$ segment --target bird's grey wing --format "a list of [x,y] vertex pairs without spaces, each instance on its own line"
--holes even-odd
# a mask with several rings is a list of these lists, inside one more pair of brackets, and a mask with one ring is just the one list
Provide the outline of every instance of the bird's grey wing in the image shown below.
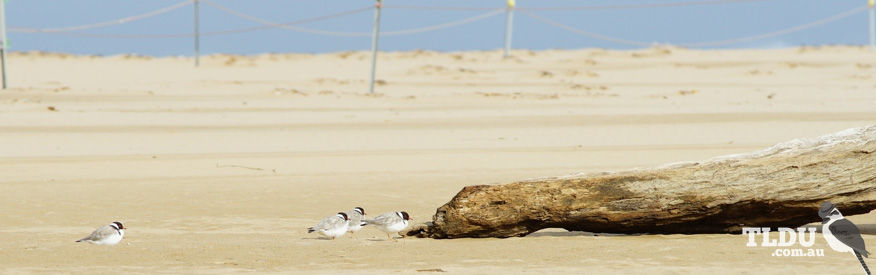
[[329,217],[322,220],[316,225],[313,227],[312,228],[316,230],[325,229],[330,220],[335,217]]
[[367,219],[363,221],[367,224],[374,225],[384,224],[382,222],[385,218],[384,216],[387,214],[381,214],[372,219]]
[[840,241],[848,246],[852,248],[857,252],[863,255],[869,254],[866,250],[864,241],[861,235],[859,230],[853,223],[846,219],[842,219],[836,221],[830,225],[829,229],[834,236]]
[[338,217],[334,217],[328,221],[329,228],[335,228],[344,224],[348,222]]
[[366,221],[366,222],[370,224],[374,224],[385,225],[394,223],[400,220],[398,216],[395,212],[391,212],[389,213],[385,213],[378,216],[375,219]]
[[116,229],[109,225],[105,225],[97,229],[91,233],[88,237],[82,239],[80,240],[85,240],[96,241],[104,239],[114,234],[118,234],[118,231]]
[[318,230],[323,229],[328,229],[333,228],[340,224],[341,224],[342,220],[336,216],[332,216],[324,219],[318,224],[313,228]]

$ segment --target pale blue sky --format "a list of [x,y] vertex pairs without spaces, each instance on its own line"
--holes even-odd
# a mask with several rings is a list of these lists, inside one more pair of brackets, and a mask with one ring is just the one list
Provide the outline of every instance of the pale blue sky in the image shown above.
[[[807,23],[866,5],[866,0],[766,0],[768,1],[638,9],[532,11],[537,14],[587,31],[634,41],[683,43],[719,40],[761,34]],[[11,27],[42,28],[62,27],[101,22],[139,14],[173,5],[181,0],[152,0],[148,1],[92,0],[62,1],[36,0],[9,0],[6,5],[7,25]],[[173,38],[100,38],[54,34],[9,32],[11,50],[24,51],[35,50],[105,55],[127,53],[164,56],[169,55],[192,55],[192,41],[191,37]],[[280,29],[268,29],[259,31],[201,38],[201,53],[227,53],[250,54],[269,52],[328,52],[370,49],[370,37],[338,37],[309,34]],[[444,51],[497,49],[503,45],[505,15],[500,14],[460,27],[406,36],[385,37],[381,39],[381,50],[390,51],[424,49]],[[722,48],[783,47],[803,45],[844,44],[862,45],[868,42],[867,12],[861,12],[838,21],[794,33],[766,39],[722,46]],[[218,4],[274,22],[286,22],[368,6],[374,1],[351,0],[303,1],[299,0],[211,0]],[[584,48],[593,47],[628,49],[637,47],[584,37],[530,18],[518,12],[515,17],[514,49]],[[192,32],[192,6],[187,6],[164,14],[134,22],[82,31],[89,34],[104,35],[178,34]],[[482,14],[488,11],[437,11],[386,8],[383,12],[382,30],[391,31],[433,25]],[[537,7],[590,6],[688,2],[697,0],[538,0],[518,0],[518,8]],[[371,32],[373,13],[368,11],[330,20],[300,25],[309,28],[349,32]],[[231,16],[205,3],[201,3],[201,31],[206,32],[255,26],[259,24]],[[448,0],[434,1],[412,0],[385,0],[385,5],[425,5],[429,6],[504,7],[506,0]]]

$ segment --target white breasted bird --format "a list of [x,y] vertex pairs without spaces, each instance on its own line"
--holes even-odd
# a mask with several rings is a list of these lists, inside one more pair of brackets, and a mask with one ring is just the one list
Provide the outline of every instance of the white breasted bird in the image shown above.
[[871,274],[867,266],[862,257],[868,257],[869,253],[866,250],[864,241],[858,228],[851,222],[843,217],[835,205],[829,202],[824,202],[821,206],[818,214],[823,220],[822,234],[832,249],[839,252],[851,252],[856,256],[866,273]]
[[384,213],[371,220],[364,220],[365,225],[372,225],[376,227],[380,230],[386,233],[388,238],[394,240],[389,234],[396,234],[401,231],[405,229],[409,226],[410,221],[412,220],[407,212],[403,211],[398,212],[392,212]]
[[362,207],[356,207],[351,211],[349,226],[348,230],[351,234],[351,236],[356,232],[360,230],[365,225],[364,221],[366,217],[366,213]]
[[108,225],[103,226],[98,228],[94,231],[88,236],[75,242],[86,242],[98,245],[116,245],[123,239],[126,229],[122,223],[116,221]]
[[329,238],[333,240],[336,237],[344,235],[347,231],[349,227],[349,222],[350,220],[347,214],[342,212],[340,212],[335,215],[324,219],[315,226],[308,228],[308,233],[317,232],[321,235]]

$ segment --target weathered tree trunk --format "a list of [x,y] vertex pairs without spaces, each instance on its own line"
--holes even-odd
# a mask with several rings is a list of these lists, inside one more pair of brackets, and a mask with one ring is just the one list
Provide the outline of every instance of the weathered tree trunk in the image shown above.
[[876,208],[876,150],[876,125],[868,127],[851,129],[814,139],[793,140],[754,153],[721,157],[698,163],[677,164],[653,169],[551,178],[497,185],[466,186],[449,202],[438,209],[431,223],[412,231],[408,235],[436,238],[486,237],[506,237],[523,236],[544,228],[563,228],[567,230],[610,233],[738,233],[743,226],[772,227],[793,227],[820,221],[817,211],[821,202],[829,200],[837,204],[838,209],[845,215],[866,213]]

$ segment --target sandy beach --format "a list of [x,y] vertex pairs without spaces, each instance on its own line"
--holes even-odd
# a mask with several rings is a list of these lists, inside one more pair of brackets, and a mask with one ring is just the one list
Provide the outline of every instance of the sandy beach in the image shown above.
[[[519,180],[584,172],[616,171],[753,151],[796,138],[813,137],[849,128],[876,124],[876,54],[864,47],[830,46],[759,50],[692,50],[662,47],[631,51],[595,49],[535,51],[513,51],[513,58],[503,59],[501,51],[449,52],[416,51],[380,53],[377,93],[367,94],[370,55],[365,52],[314,54],[211,55],[195,68],[191,57],[85,56],[40,52],[12,53],[9,57],[9,89],[0,91],[0,261],[1,273],[69,272],[74,273],[219,273],[249,271],[264,273],[425,273],[439,271],[462,274],[536,273],[711,274],[863,274],[853,255],[831,251],[820,234],[813,248],[825,249],[825,257],[772,257],[773,247],[746,247],[747,235],[596,235],[550,228],[522,238],[433,240],[408,238],[393,242],[372,227],[330,242],[306,233],[306,228],[337,212],[361,205],[369,215],[405,209],[418,222],[430,221],[436,210],[466,185],[507,183]],[[130,228],[121,244],[110,248],[73,242],[115,219]],[[876,224],[876,213],[848,217],[857,224]],[[869,250],[876,253],[876,235],[865,235]]]

